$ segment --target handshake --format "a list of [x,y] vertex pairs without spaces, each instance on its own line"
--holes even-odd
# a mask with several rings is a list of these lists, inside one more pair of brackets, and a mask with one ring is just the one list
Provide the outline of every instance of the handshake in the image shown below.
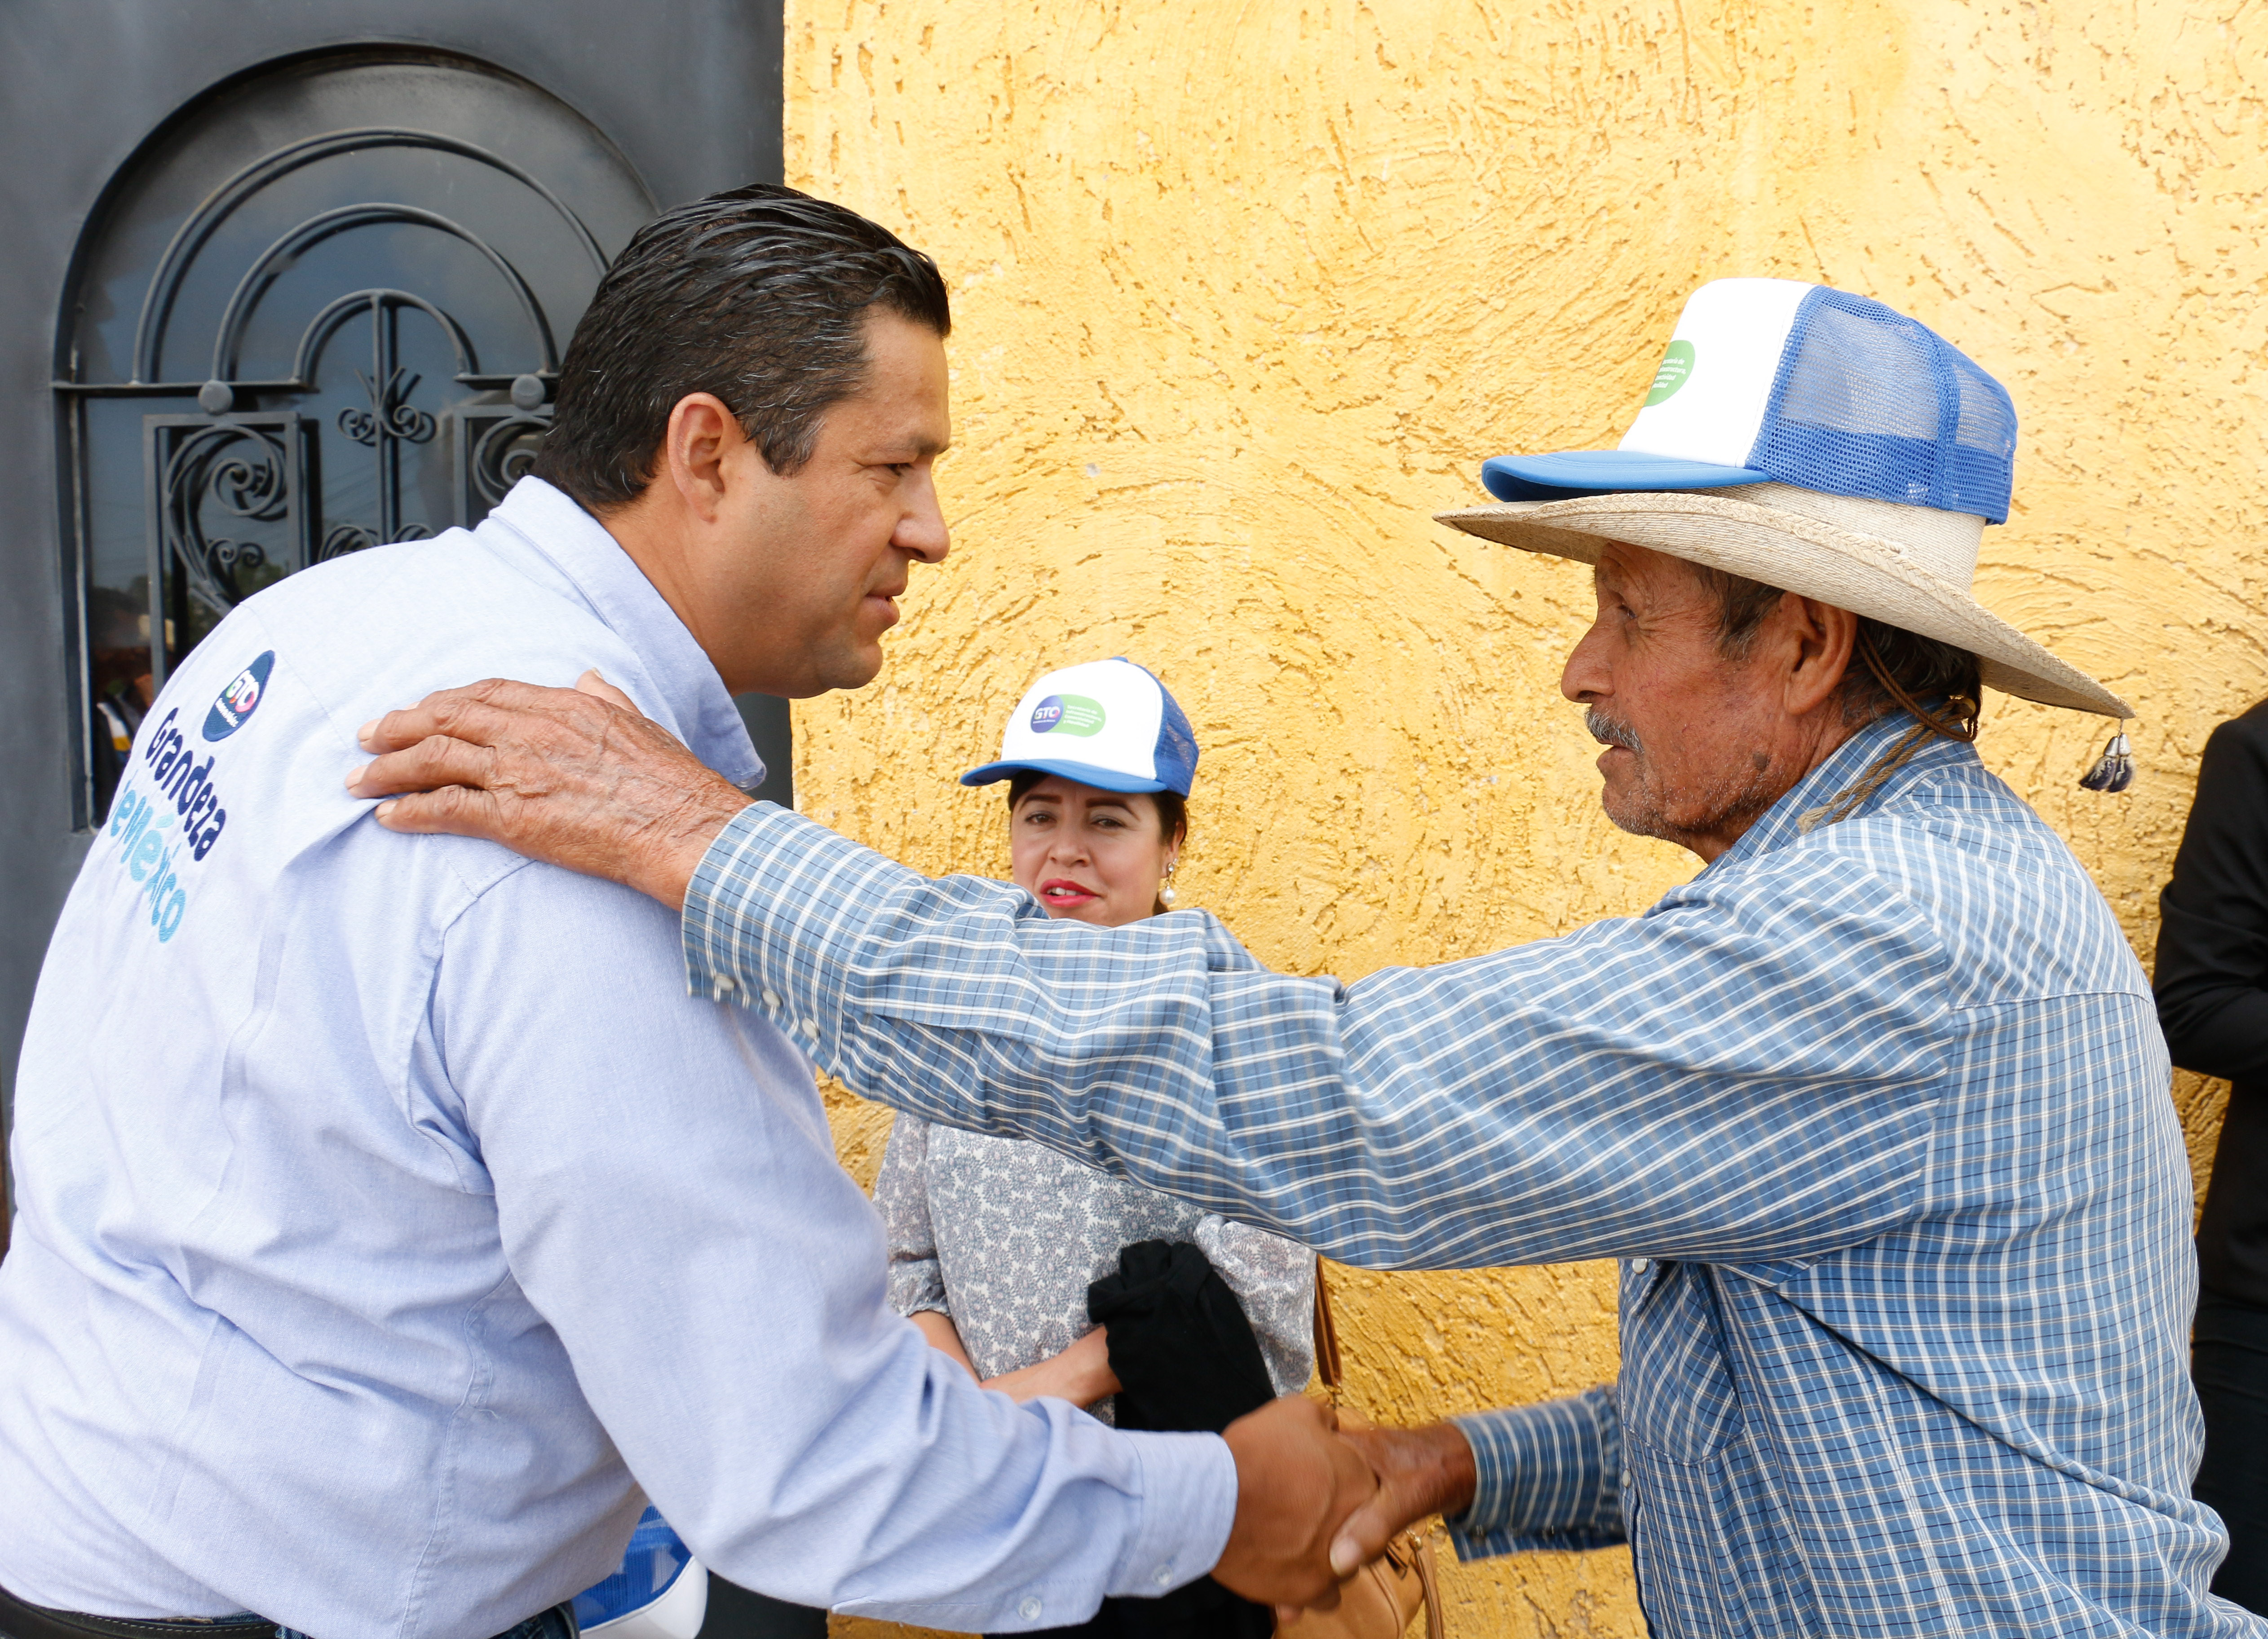
[[1285,1396],[1230,1424],[1224,1433],[1237,1467],[1238,1497],[1232,1530],[1211,1576],[1243,1598],[1276,1606],[1280,1620],[1289,1621],[1302,1609],[1334,1607],[1341,1584],[1382,1553],[1393,1537],[1410,1524],[1432,1514],[1462,1512],[1474,1495],[1475,1471],[1470,1444],[1453,1423],[1437,1423],[1416,1429],[1341,1430],[1330,1406],[1297,1394]]

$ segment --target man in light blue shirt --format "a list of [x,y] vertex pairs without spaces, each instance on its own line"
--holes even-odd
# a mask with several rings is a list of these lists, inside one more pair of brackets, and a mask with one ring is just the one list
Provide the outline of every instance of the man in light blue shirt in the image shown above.
[[749,188],[678,210],[648,225],[608,276],[570,351],[543,467],[609,520],[529,476],[478,528],[352,556],[287,580],[238,608],[186,659],[155,704],[49,948],[23,1053],[14,1140],[19,1212],[0,1281],[0,1631],[143,1635],[151,1621],[234,1619],[329,1639],[482,1639],[523,1623],[613,1569],[648,1496],[710,1567],[774,1597],[948,1628],[1013,1631],[1079,1621],[1106,1594],[1157,1594],[1211,1570],[1261,1599],[1326,1590],[1328,1532],[1371,1488],[1370,1472],[1304,1402],[1286,1400],[1219,1436],[1116,1433],[1063,1404],[986,1394],[886,1305],[884,1243],[870,1204],[836,1163],[806,1047],[765,1019],[684,993],[675,917],[638,896],[472,841],[434,845],[387,833],[344,789],[357,722],[468,668],[564,683],[593,664],[719,777],[746,786],[762,775],[730,691],[807,694],[870,679],[910,564],[945,554],[930,465],[946,440],[943,287],[928,261],[850,213],[779,188]]

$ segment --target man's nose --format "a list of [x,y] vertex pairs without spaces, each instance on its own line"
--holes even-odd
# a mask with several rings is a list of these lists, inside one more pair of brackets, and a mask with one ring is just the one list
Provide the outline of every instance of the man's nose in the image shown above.
[[1559,686],[1564,697],[1573,702],[1587,705],[1611,694],[1611,673],[1599,652],[1596,626],[1592,627],[1576,645],[1564,667]]
[[932,565],[943,562],[949,550],[949,535],[931,471],[924,466],[912,484],[906,510],[902,513],[892,538],[892,545]]

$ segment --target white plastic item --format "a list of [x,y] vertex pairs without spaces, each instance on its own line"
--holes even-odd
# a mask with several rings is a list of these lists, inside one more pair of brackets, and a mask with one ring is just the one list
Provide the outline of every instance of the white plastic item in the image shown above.
[[688,1560],[662,1593],[652,1602],[611,1620],[581,1629],[585,1636],[605,1635],[609,1639],[696,1639],[705,1619],[708,1591],[708,1575],[696,1558]]

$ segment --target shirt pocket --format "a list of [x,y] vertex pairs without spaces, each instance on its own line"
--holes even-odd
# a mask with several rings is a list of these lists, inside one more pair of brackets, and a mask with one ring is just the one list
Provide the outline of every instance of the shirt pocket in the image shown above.
[[1626,1436],[1624,1485],[1626,1528],[1631,1542],[1642,1602],[1654,1639],[1817,1639],[1822,1634],[1817,1599],[1778,1523],[1778,1512],[1767,1474],[1756,1461],[1747,1439],[1736,1437],[1705,1459],[1682,1460]]
[[1719,1318],[1705,1265],[1660,1263],[1625,1285],[1618,1401],[1625,1438],[1675,1462],[1704,1462],[1740,1436],[1745,1425],[1740,1397],[1723,1355]]
[[1617,1394],[1624,1436],[1623,1504],[1646,1611],[1656,1636],[1729,1639],[1735,1635],[1808,1636],[1817,1633],[1817,1601],[1787,1537],[1768,1469],[1758,1460],[1746,1410],[1724,1354],[1722,1324],[1710,1266],[1695,1264],[1657,1265],[1623,1326],[1624,1367]]

